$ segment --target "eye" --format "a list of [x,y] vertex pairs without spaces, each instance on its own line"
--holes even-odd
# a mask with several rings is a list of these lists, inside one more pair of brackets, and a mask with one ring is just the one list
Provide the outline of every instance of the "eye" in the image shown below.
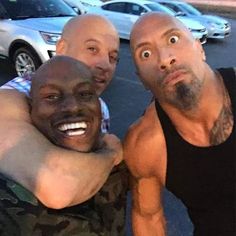
[[169,40],[170,45],[171,44],[176,44],[174,43],[178,42],[179,38],[177,35],[174,35],[170,37]]
[[117,56],[111,56],[113,55],[109,56],[109,59],[111,64],[115,64],[119,62],[119,57]]
[[148,59],[151,55],[152,54],[150,50],[145,50],[141,52],[141,58],[146,59]]
[[58,94],[49,94],[45,96],[45,99],[49,101],[56,101],[60,99],[60,95]]
[[94,53],[98,51],[98,49],[97,48],[93,46],[89,46],[87,49],[92,52]]
[[79,95],[79,97],[83,99],[88,100],[93,98],[95,94],[95,92],[91,91],[80,91],[78,95]]

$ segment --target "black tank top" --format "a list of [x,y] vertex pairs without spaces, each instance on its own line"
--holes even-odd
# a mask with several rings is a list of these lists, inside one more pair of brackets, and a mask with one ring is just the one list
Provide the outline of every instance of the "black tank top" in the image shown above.
[[231,100],[234,119],[233,129],[231,135],[222,143],[216,146],[204,147],[197,147],[187,142],[179,135],[171,121],[156,100],[156,108],[165,136],[167,148],[167,164],[166,185],[167,189],[176,195],[186,205],[190,217],[194,225],[194,236],[236,236],[236,173],[236,84],[235,70],[223,68],[218,70],[223,78]]

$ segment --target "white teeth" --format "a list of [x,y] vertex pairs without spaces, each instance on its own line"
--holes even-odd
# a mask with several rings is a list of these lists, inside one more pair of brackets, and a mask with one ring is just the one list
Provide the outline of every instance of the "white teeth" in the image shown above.
[[70,130],[65,133],[69,136],[73,136],[82,135],[85,133],[85,130],[80,130],[74,131]]
[[61,125],[57,128],[61,131],[64,131],[76,129],[86,129],[87,127],[87,126],[86,122],[77,122],[75,123],[70,123]]

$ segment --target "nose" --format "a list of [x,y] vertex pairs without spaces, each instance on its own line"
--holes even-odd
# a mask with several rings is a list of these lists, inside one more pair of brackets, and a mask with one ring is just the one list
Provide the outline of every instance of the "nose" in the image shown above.
[[160,70],[162,71],[170,69],[176,62],[176,58],[174,54],[173,56],[173,52],[172,54],[168,49],[163,49],[159,51],[159,58]]
[[81,110],[83,106],[75,96],[71,95],[66,95],[63,100],[59,109],[63,112],[72,113],[76,113]]
[[96,64],[96,68],[105,72],[107,72],[111,71],[112,67],[111,62],[110,64],[109,56],[107,55],[104,55],[100,56],[100,57]]

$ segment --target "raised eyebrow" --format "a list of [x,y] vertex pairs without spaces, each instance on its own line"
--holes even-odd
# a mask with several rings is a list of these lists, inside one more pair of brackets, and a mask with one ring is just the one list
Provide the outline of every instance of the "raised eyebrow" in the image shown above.
[[178,28],[172,28],[164,32],[162,36],[160,37],[163,38],[164,38],[174,32],[180,32],[180,29]]
[[92,38],[90,39],[85,40],[85,43],[93,42],[100,43],[98,40]]
[[150,44],[146,42],[142,42],[137,45],[136,46],[134,49],[134,53],[135,52],[140,48],[146,46],[148,46]]

